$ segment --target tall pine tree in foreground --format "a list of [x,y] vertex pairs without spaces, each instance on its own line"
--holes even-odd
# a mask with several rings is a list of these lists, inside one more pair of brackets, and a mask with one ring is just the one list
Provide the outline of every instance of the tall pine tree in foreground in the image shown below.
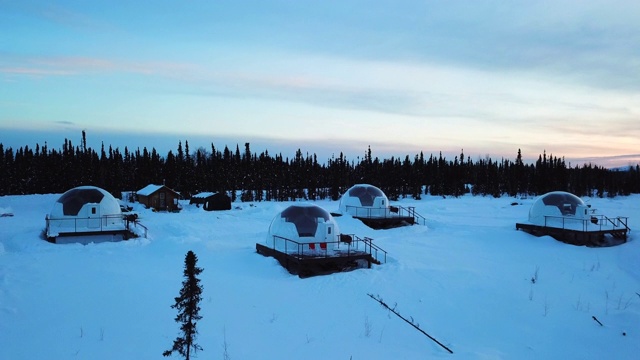
[[184,279],[179,296],[175,298],[175,304],[170,307],[178,310],[178,314],[175,319],[177,323],[181,324],[180,328],[181,334],[174,341],[172,348],[163,352],[163,356],[169,356],[175,351],[182,355],[186,360],[190,360],[191,351],[195,352],[203,349],[195,342],[197,334],[196,322],[202,318],[199,314],[200,309],[199,302],[201,301],[202,287],[200,284],[200,280],[197,276],[204,270],[197,267],[197,256],[190,250],[186,255],[185,260]]

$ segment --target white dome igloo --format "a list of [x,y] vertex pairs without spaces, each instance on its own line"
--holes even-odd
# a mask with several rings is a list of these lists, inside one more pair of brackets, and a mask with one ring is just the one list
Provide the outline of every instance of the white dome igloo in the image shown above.
[[341,213],[345,214],[349,214],[356,217],[372,218],[379,217],[389,217],[389,200],[382,190],[372,185],[366,184],[356,184],[346,191],[341,197],[339,207]]
[[540,196],[535,200],[530,209],[529,214],[529,222],[536,225],[543,226],[550,226],[553,222],[557,222],[564,218],[584,219],[589,218],[589,208],[582,199],[570,193],[561,191],[553,191]]
[[339,229],[337,224],[331,214],[319,206],[309,203],[299,203],[288,207],[274,217],[269,228],[269,232],[267,240],[267,244],[274,247],[278,250],[288,252],[295,252],[303,250],[298,248],[298,244],[333,243],[337,242],[339,238]]
[[93,186],[81,186],[69,190],[62,195],[56,202],[47,218],[47,236],[56,236],[60,233],[67,233],[90,232],[109,230],[124,230],[125,226],[119,202],[109,193],[103,189]]

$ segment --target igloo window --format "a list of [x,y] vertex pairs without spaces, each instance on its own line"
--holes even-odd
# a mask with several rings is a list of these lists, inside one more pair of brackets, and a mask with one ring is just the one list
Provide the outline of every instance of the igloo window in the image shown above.
[[353,188],[349,192],[349,196],[359,198],[362,206],[372,206],[375,198],[378,197],[385,197],[384,193],[379,189],[375,187],[371,186],[358,186]]
[[579,205],[585,204],[582,200],[574,195],[569,193],[552,193],[543,197],[542,200],[545,205],[558,207],[562,215],[575,215],[578,204]]
[[73,189],[68,191],[59,198],[58,202],[63,204],[63,214],[66,216],[76,216],[84,205],[88,203],[100,203],[105,195],[97,189]]
[[290,206],[281,213],[281,217],[285,219],[286,222],[290,222],[294,224],[300,237],[311,237],[315,236],[318,224],[318,219],[322,219],[327,222],[330,218],[330,214],[325,210],[319,207]]

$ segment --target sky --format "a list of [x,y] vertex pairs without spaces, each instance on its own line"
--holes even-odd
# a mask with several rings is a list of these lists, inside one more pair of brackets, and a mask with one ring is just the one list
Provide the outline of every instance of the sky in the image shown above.
[[177,149],[178,141],[188,140],[192,149],[202,146],[234,147],[250,141],[252,150],[293,156],[296,148],[325,160],[342,152],[352,159],[364,155],[369,145],[377,158],[441,152],[450,159],[462,152],[473,158],[515,158],[518,150],[531,162],[545,151],[576,165],[588,162],[606,166],[621,166],[640,163],[640,3],[636,1],[448,1],[382,0],[373,2],[356,0],[328,1],[140,1],[116,4],[105,1],[0,1],[0,143],[14,148],[38,143],[56,147],[66,138],[79,141],[82,130],[86,130],[89,146],[140,147],[156,148],[161,154]]

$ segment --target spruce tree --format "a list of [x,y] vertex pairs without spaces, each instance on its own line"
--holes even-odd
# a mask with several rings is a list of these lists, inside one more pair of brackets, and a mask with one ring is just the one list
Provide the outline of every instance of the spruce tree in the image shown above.
[[163,352],[163,356],[170,356],[175,350],[187,360],[190,360],[191,351],[195,352],[203,349],[195,342],[197,334],[196,322],[202,318],[199,314],[200,308],[199,304],[203,288],[200,284],[200,280],[197,276],[204,270],[197,267],[197,257],[192,251],[188,251],[185,258],[184,281],[183,281],[179,296],[175,298],[175,304],[170,307],[178,310],[178,314],[174,320],[181,325],[180,330],[181,335],[176,338],[171,349]]

